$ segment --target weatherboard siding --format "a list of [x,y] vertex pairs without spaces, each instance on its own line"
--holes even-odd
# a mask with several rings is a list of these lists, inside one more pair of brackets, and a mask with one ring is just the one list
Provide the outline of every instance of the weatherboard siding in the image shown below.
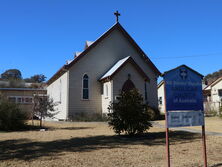
[[119,95],[122,89],[123,85],[128,79],[128,74],[132,75],[131,76],[130,79],[134,84],[136,88],[137,90],[138,88],[139,93],[143,95],[143,97],[145,97],[144,88],[144,82],[145,82],[143,78],[142,77],[131,63],[127,63],[113,78],[113,92],[114,98]]
[[[134,84],[136,88],[137,90],[138,88],[139,93],[142,94],[145,103],[145,83],[144,79],[141,75],[135,68],[131,63],[127,63],[113,78],[113,94],[114,98],[119,95],[122,89],[123,84],[127,81],[128,77],[128,74],[130,74],[130,78],[131,80]],[[151,89],[152,84],[151,86],[150,82],[146,82],[147,92],[148,97],[147,100],[149,105],[153,107],[157,107],[156,106],[155,98],[152,98],[155,93],[156,90],[155,89]]]
[[68,85],[67,81],[68,73],[66,72],[60,77],[52,83],[47,87],[47,94],[48,94],[50,98],[52,98],[55,103],[57,104],[55,108],[55,109],[60,112],[56,115],[55,116],[56,119],[61,120],[66,120],[67,118],[67,104],[68,100],[67,99]]

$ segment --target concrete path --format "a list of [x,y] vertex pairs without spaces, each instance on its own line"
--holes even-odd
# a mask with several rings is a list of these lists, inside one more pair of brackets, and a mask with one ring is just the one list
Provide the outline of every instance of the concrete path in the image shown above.
[[[201,135],[202,131],[200,130],[186,128],[180,127],[182,128],[179,127],[177,128],[170,128],[177,131],[184,131],[194,133],[200,133]],[[214,132],[206,131],[205,133],[206,135],[217,136],[222,136],[222,133]],[[152,123],[153,127],[164,128],[165,128],[165,126],[158,123],[159,122],[152,121]]]

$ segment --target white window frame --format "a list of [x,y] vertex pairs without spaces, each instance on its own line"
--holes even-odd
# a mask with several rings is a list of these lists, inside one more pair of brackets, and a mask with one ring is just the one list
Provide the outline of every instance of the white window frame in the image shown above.
[[[33,104],[33,96],[10,96],[6,97],[9,99],[10,98],[15,98],[15,103],[20,104]],[[31,98],[32,100],[32,102],[26,102],[25,100],[20,102],[18,102],[19,97],[20,98],[24,99],[28,98]]]

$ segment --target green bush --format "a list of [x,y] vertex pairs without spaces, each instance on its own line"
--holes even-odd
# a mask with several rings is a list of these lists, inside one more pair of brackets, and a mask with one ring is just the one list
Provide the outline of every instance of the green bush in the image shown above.
[[160,116],[160,111],[157,109],[153,108],[149,106],[147,106],[147,112],[148,112],[150,116],[150,120],[153,120],[151,121],[155,120],[160,119],[161,115]]
[[108,121],[109,124],[113,129],[116,134],[125,133],[129,135],[139,134],[144,132],[149,129],[152,125],[150,122],[151,118],[151,114],[149,113],[148,106],[143,103],[143,99],[141,94],[135,89],[130,91],[125,92],[121,92],[119,100],[114,102],[109,106]]
[[219,116],[222,117],[222,106],[221,104],[219,112]]
[[11,130],[19,130],[24,128],[25,127],[25,123],[28,118],[28,113],[21,111],[21,109],[16,104],[7,102],[8,101],[5,101],[0,103],[0,130],[10,131]]

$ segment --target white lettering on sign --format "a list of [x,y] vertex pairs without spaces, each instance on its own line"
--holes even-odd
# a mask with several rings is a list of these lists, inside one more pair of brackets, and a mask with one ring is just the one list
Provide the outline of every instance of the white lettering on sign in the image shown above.
[[167,126],[168,128],[177,127],[194,126],[200,126],[204,125],[204,113],[201,111],[182,111],[178,112],[168,112],[167,114],[168,118],[167,116],[168,121],[167,122],[168,126]]

